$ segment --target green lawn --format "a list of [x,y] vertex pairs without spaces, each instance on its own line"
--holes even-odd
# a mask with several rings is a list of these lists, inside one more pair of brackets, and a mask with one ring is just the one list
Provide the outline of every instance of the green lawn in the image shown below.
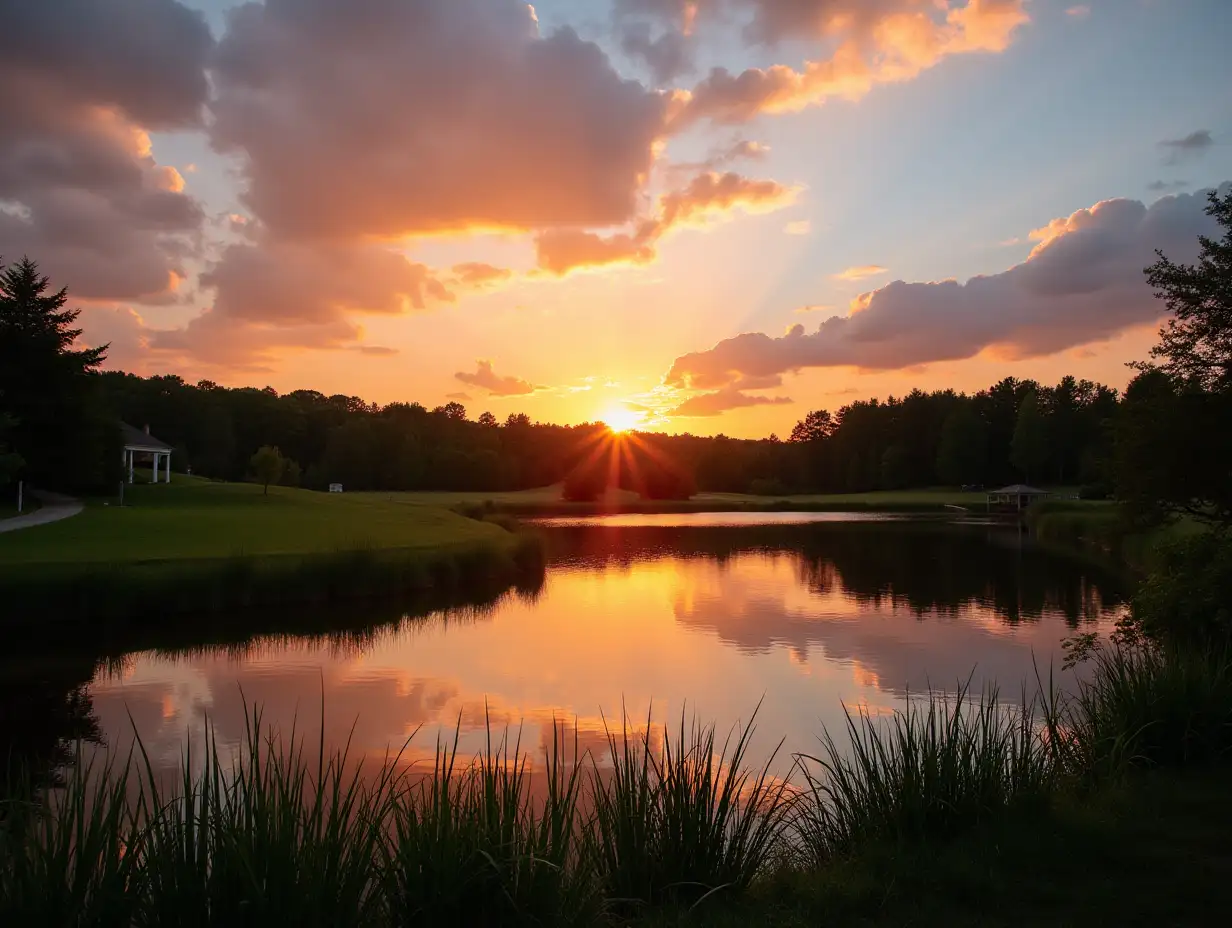
[[1161,773],[1137,776],[1118,791],[1085,799],[1063,801],[1054,814],[990,825],[951,841],[915,849],[885,848],[836,864],[820,874],[794,875],[758,888],[746,903],[710,906],[707,911],[655,917],[637,923],[647,927],[710,926],[714,928],[834,926],[962,926],[1203,926],[1229,923],[1232,901],[1232,778],[1226,769],[1199,774]]
[[303,554],[369,548],[434,550],[504,539],[509,535],[497,526],[468,519],[436,506],[420,505],[410,497],[381,494],[328,494],[271,486],[268,497],[256,485],[217,483],[176,474],[171,484],[126,486],[126,506],[120,509],[113,501],[90,501],[84,513],[60,522],[0,535],[0,564],[123,563],[255,555]]

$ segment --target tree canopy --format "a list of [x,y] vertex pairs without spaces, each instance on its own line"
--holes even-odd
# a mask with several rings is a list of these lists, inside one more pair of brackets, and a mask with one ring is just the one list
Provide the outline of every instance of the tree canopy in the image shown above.
[[97,369],[105,358],[106,346],[91,349],[73,347],[82,331],[73,327],[80,311],[67,308],[67,290],[51,291],[49,280],[32,260],[25,259],[0,271],[0,413],[10,417],[12,450],[24,459],[23,475],[31,481],[54,489],[84,489],[101,487],[118,474],[120,453],[118,424],[108,413],[98,390]]

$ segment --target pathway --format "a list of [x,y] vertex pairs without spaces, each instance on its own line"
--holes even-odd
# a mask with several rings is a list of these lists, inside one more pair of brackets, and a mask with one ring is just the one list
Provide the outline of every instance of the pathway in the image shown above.
[[0,533],[7,532],[62,520],[79,514],[83,508],[81,501],[65,495],[43,491],[32,491],[31,495],[36,496],[42,504],[40,508],[28,514],[0,520]]

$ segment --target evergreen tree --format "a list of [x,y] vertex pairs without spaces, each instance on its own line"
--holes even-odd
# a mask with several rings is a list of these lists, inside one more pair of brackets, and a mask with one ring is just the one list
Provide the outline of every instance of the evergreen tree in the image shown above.
[[1030,482],[1032,475],[1039,477],[1043,472],[1049,457],[1049,446],[1048,425],[1036,393],[1031,392],[1023,400],[1019,409],[1011,446],[1011,463],[1022,472],[1026,481]]
[[964,400],[945,420],[938,449],[937,470],[942,480],[954,485],[982,483],[987,462],[988,429],[986,423],[975,411],[971,402]]
[[106,347],[76,350],[73,346],[82,331],[73,327],[80,311],[66,308],[67,290],[50,291],[50,280],[39,272],[36,262],[25,259],[0,271],[0,412],[17,420],[12,432],[13,450],[25,459],[27,479],[49,488],[80,489],[101,487],[119,472],[120,449],[118,424],[103,407],[96,372],[106,353]]

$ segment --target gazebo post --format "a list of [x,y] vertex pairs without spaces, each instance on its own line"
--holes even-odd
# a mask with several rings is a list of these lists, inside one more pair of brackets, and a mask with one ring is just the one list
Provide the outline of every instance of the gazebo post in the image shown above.
[[129,484],[133,484],[134,480],[134,461],[135,453],[130,450],[128,460],[128,480]]
[[169,453],[165,455],[165,483],[170,484],[170,460],[171,454]]

